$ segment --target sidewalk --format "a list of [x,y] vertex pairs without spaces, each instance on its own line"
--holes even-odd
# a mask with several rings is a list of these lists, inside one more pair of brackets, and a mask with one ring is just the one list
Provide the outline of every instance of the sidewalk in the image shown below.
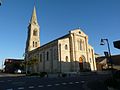
[[27,76],[24,74],[10,74],[4,73],[0,73],[0,77],[14,77],[23,76]]

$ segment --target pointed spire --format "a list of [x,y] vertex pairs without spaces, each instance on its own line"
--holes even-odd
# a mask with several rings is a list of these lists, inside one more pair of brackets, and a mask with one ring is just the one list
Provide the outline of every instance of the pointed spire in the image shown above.
[[31,19],[30,23],[32,24],[33,23],[37,24],[37,20],[36,11],[35,5],[34,7]]

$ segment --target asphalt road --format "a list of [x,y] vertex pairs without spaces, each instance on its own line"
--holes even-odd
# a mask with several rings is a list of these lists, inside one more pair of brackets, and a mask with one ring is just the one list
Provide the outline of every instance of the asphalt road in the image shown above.
[[97,90],[107,90],[104,86],[104,84],[97,82],[100,81],[104,80],[107,76],[103,75],[84,75],[86,76],[82,75],[84,76],[74,77],[69,77],[61,78],[63,77],[57,78],[48,78],[32,77],[23,77],[25,76],[17,77],[0,77],[0,90],[68,90],[66,89],[73,90],[96,90],[97,87]]

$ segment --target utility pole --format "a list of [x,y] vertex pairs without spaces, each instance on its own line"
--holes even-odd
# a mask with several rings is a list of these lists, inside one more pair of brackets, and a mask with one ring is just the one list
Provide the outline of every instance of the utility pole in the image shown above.
[[[112,56],[111,55],[110,46],[108,40],[109,39],[101,39],[101,41],[100,45],[105,45],[105,41],[106,41],[108,49],[108,56],[107,54],[108,58],[108,64],[107,62],[108,65],[108,69],[109,67],[110,66],[111,66],[111,69],[113,69]],[[110,65],[109,65],[109,64],[110,64]]]

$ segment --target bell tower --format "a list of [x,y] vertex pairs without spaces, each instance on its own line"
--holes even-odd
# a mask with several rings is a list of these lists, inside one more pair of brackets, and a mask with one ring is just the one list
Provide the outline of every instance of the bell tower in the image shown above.
[[31,19],[28,26],[28,33],[27,37],[26,46],[25,52],[28,52],[33,50],[39,47],[40,47],[40,42],[39,31],[40,33],[39,26],[37,20],[36,12],[35,5],[34,7]]

